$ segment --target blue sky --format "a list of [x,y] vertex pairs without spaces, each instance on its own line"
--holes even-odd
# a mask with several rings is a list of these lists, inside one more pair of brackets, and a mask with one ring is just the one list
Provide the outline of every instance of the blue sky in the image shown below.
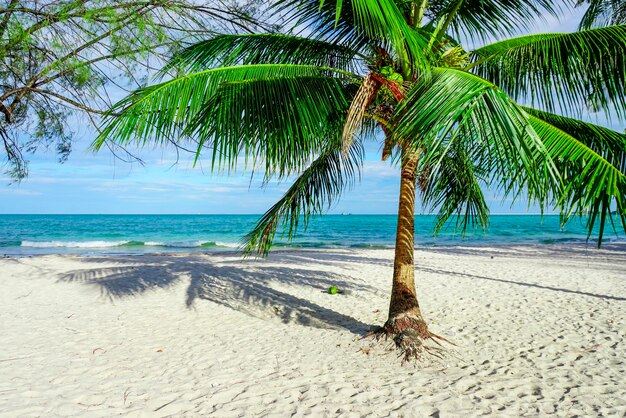
[[[189,155],[182,155],[177,165],[174,149],[149,149],[133,150],[146,162],[145,166],[125,163],[116,159],[106,149],[96,155],[86,149],[95,136],[93,129],[76,121],[72,126],[77,135],[74,150],[67,163],[60,165],[54,152],[41,151],[30,157],[30,176],[20,184],[8,185],[8,179],[0,177],[0,213],[39,214],[86,213],[103,214],[108,213],[235,214],[261,214],[277,201],[290,184],[271,184],[264,189],[260,189],[260,180],[250,180],[250,174],[241,172],[226,175],[212,174],[200,164],[193,168]],[[381,162],[378,142],[368,141],[366,148],[366,159],[361,182],[345,193],[340,201],[328,213],[393,213],[397,210],[398,170],[387,163]],[[493,213],[520,213],[537,212],[536,208],[528,208],[525,202],[503,202],[486,189],[487,199]],[[537,25],[537,32],[574,30],[579,16],[566,16],[560,23],[550,19]]]

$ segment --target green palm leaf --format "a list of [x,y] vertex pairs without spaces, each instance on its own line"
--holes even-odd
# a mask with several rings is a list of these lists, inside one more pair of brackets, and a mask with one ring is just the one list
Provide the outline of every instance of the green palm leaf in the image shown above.
[[595,27],[601,27],[611,25],[626,23],[626,3],[621,0],[579,0],[577,6],[588,6],[588,7],[580,23],[580,29],[589,29]]
[[[421,151],[421,169],[426,184],[432,184],[425,201],[441,207],[437,229],[454,213],[463,214],[458,225],[464,231],[468,224],[484,226],[487,214],[482,195],[478,191],[479,184],[488,185],[493,191],[515,200],[526,194],[529,200],[536,201],[543,207],[547,202],[549,186],[559,181],[559,174],[542,142],[529,124],[527,114],[502,91],[484,79],[462,71],[449,69],[434,69],[432,80],[416,84],[405,103],[396,113],[399,117],[395,134],[395,141],[407,141]],[[457,178],[439,179],[434,177],[452,173],[456,169]]]
[[528,27],[547,14],[557,17],[562,8],[557,2],[546,0],[431,0],[427,15],[432,22],[449,19],[449,32],[454,36],[482,40],[489,37],[513,34]]
[[194,71],[203,70],[215,67],[225,67],[235,65],[264,64],[289,64],[312,65],[342,69],[356,72],[359,61],[365,60],[367,57],[352,49],[322,40],[279,34],[247,34],[243,35],[223,34],[195,44],[178,53],[170,63],[164,68],[163,73],[173,70]]
[[435,227],[435,233],[441,230],[452,216],[456,216],[456,229],[464,234],[468,228],[486,228],[489,221],[489,211],[481,187],[489,177],[490,173],[473,159],[458,140],[449,147],[431,152],[445,152],[445,155],[435,155],[431,158],[439,162],[433,171],[431,167],[422,165],[422,198],[424,206],[429,207],[431,211],[438,211]]
[[332,42],[350,46],[354,49],[358,49],[354,45],[375,47],[382,46],[392,54],[401,67],[414,70],[419,69],[424,70],[428,68],[428,62],[424,54],[427,41],[407,24],[400,10],[393,0],[280,0],[277,4],[280,10],[288,11],[293,22],[312,30],[313,37],[326,39]]
[[499,185],[508,194],[519,189],[521,180],[531,190],[542,187],[537,177],[540,164],[545,169],[551,170],[545,159],[545,151],[539,140],[528,127],[527,117],[521,109],[511,101],[505,93],[486,80],[462,71],[450,69],[434,69],[432,79],[420,82],[410,91],[409,96],[396,113],[399,117],[395,131],[396,141],[409,141],[416,147],[426,150],[423,160],[424,164],[436,170],[443,157],[447,154],[446,149],[454,144],[454,139],[462,140],[466,149],[481,150],[481,158],[488,158],[482,164],[489,164],[490,172],[499,175]]
[[349,105],[349,100],[358,86],[338,78],[320,77],[299,77],[295,78],[263,79],[223,83],[186,129],[185,134],[199,141],[198,152],[207,147],[212,150],[213,166],[235,168],[237,154],[244,154],[247,161],[262,163],[266,181],[273,176],[283,177],[300,171],[305,168],[313,157],[327,148],[337,126],[342,125]]
[[613,111],[620,117],[625,117],[626,101],[623,94],[626,87],[626,24],[563,34],[546,34],[523,36],[491,44],[473,51],[472,71],[481,76],[490,80],[517,100],[529,101],[551,112],[556,108],[562,109],[571,113],[579,112],[583,108],[601,109],[605,111]]
[[321,6],[318,0],[279,0],[275,6],[278,13],[285,15],[285,24],[293,26],[295,32],[301,34],[306,32],[306,36],[313,39],[324,40],[331,43],[344,46],[354,50],[363,51],[373,49],[375,45],[371,38],[360,28],[355,24],[354,17],[349,8],[341,8],[339,12],[339,20],[337,20],[337,9],[332,1]]
[[245,253],[249,255],[265,256],[270,251],[276,231],[282,227],[285,235],[291,240],[296,233],[301,222],[306,227],[311,216],[322,213],[326,209],[339,197],[344,189],[351,184],[359,174],[363,156],[363,149],[361,143],[355,144],[351,147],[348,156],[342,152],[341,131],[341,125],[337,125],[334,137],[327,149],[297,178],[282,198],[263,215],[255,227],[244,239],[243,244]]
[[528,107],[522,107],[522,109],[532,116],[539,118],[572,136],[606,160],[620,171],[626,174],[626,135],[605,127],[575,119],[551,113]]
[[570,218],[572,214],[586,215],[589,237],[593,232],[596,221],[600,221],[598,232],[598,246],[601,245],[607,218],[613,222],[612,207],[626,230],[626,175],[624,170],[626,155],[626,137],[606,128],[560,116],[527,108],[531,125],[540,137],[557,165],[564,183],[553,188],[558,204],[561,208],[564,221]]
[[[123,145],[132,141],[139,143],[177,141],[187,138],[189,133],[199,133],[199,121],[214,121],[210,115],[212,103],[216,100],[215,96],[224,85],[231,83],[243,83],[247,85],[255,80],[266,82],[269,87],[272,81],[276,81],[274,91],[267,91],[256,96],[256,101],[249,97],[243,104],[249,107],[262,104],[261,97],[286,98],[292,99],[292,107],[258,107],[259,115],[277,112],[290,113],[296,106],[302,119],[297,122],[302,132],[310,132],[318,128],[323,121],[319,115],[334,114],[349,106],[343,86],[359,80],[358,76],[341,70],[307,65],[277,64],[257,64],[251,65],[217,68],[197,72],[146,88],[138,90],[114,106],[111,116],[105,120],[104,129],[93,145],[96,150],[108,139]],[[214,149],[228,149],[229,153],[213,159],[232,168],[240,152],[252,157],[259,141],[266,138],[257,136],[253,126],[247,136],[232,138],[226,133],[217,136],[211,144]],[[205,136],[198,146],[198,156],[209,136]],[[244,115],[240,113],[234,116],[232,123],[238,123]],[[203,132],[207,135],[214,133],[210,124]],[[297,84],[293,80],[304,80],[301,87],[289,88]],[[285,133],[282,137],[286,142],[290,140]],[[285,128],[284,132],[292,134],[293,130]],[[310,104],[313,98],[317,100],[314,105]],[[312,79],[317,80],[316,84],[310,83]],[[222,119],[214,119],[221,124]],[[306,125],[308,120],[313,125]],[[305,101],[298,105],[300,99]],[[278,80],[285,81],[282,85]]]

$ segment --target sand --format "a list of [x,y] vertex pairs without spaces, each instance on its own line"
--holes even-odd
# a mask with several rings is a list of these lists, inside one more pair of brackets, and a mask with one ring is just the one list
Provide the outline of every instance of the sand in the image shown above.
[[[603,250],[543,246],[510,248],[436,248],[416,251],[418,297],[432,330],[453,341],[442,361],[431,357],[404,367],[388,343],[375,344],[360,338],[374,325],[383,323],[386,316],[393,256],[392,250],[277,251],[267,261],[243,262],[235,253],[98,257],[48,256],[0,259],[0,416],[33,416],[214,416],[218,417],[289,416],[442,416],[621,416],[626,415],[626,247]],[[334,284],[348,294],[330,295],[323,291]]]

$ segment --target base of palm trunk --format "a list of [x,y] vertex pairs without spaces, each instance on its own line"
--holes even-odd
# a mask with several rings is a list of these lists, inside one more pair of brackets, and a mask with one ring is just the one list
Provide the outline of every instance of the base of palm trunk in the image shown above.
[[[419,313],[403,313],[388,319],[384,325],[372,333],[377,340],[383,339],[393,339],[396,349],[400,352],[399,356],[403,358],[402,363],[420,359],[425,354],[433,355],[440,358],[444,355],[439,340],[449,342],[444,338],[430,332],[426,323]],[[428,345],[429,342],[434,342],[437,346]]]

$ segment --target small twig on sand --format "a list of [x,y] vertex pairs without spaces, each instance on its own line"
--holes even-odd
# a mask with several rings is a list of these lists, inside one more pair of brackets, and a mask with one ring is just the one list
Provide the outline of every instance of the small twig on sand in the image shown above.
[[599,344],[595,344],[587,348],[580,350],[580,352],[587,353],[592,351],[600,347],[603,343],[597,343]]
[[0,362],[14,361],[15,360],[27,359],[33,356],[26,356],[24,357],[20,357],[5,359],[0,359]]
[[154,408],[154,412],[158,411],[163,408],[171,404],[177,400],[178,399],[173,399],[173,400],[162,405],[155,409]]
[[100,406],[104,404],[104,402],[91,404],[81,403],[83,402],[78,402],[78,405],[84,406],[89,408],[90,407]]
[[207,394],[200,395],[194,398],[190,399],[190,401],[194,401],[207,396],[209,395],[209,393],[205,393]]
[[16,297],[15,300],[16,300],[28,297],[29,296],[33,293],[32,289],[29,293],[21,296]]

